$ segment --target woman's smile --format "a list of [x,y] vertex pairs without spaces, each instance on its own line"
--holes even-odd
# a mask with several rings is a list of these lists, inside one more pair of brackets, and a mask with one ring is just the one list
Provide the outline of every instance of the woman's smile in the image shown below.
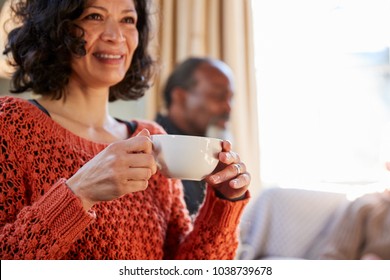
[[97,52],[93,53],[93,55],[98,61],[99,62],[105,64],[119,64],[124,62],[124,55],[122,54],[117,54],[100,52]]

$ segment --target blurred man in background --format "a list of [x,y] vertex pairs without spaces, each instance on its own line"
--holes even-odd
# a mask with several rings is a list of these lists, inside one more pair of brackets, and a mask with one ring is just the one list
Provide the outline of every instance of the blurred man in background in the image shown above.
[[[163,92],[165,105],[167,112],[165,115],[159,113],[156,118],[156,122],[160,124],[169,134],[173,134],[214,137],[232,141],[231,134],[228,129],[228,122],[230,117],[231,107],[234,89],[232,71],[228,65],[219,60],[208,58],[200,58],[195,57],[187,59],[177,66],[168,78]],[[183,180],[185,199],[188,209],[191,215],[196,214],[204,199],[205,185],[204,181],[191,181]]]

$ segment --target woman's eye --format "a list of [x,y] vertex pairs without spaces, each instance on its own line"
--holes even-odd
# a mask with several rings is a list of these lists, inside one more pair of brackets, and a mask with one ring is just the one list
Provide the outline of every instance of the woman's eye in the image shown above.
[[132,17],[127,17],[122,20],[122,21],[126,23],[133,24],[135,24],[135,19]]
[[90,14],[85,17],[85,19],[90,20],[101,20],[102,18],[102,16],[98,14],[94,13],[92,14]]

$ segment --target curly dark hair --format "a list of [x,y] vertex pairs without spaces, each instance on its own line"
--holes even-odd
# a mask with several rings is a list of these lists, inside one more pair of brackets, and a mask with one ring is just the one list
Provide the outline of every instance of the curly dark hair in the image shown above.
[[[59,99],[65,94],[64,88],[68,83],[71,72],[71,56],[84,56],[86,52],[84,47],[86,42],[83,38],[83,32],[72,32],[72,30],[82,29],[74,23],[83,13],[87,0],[14,0],[12,7],[14,18],[22,24],[10,32],[4,54],[13,56],[11,64],[16,68],[12,78],[12,93],[20,93],[31,90],[35,93]],[[150,81],[154,71],[154,62],[148,52],[148,46],[151,27],[148,0],[134,0],[135,7],[138,15],[137,27],[139,34],[139,42],[132,59],[131,65],[123,80],[110,88],[109,101],[121,100],[135,100],[143,96],[145,92],[150,86]]]

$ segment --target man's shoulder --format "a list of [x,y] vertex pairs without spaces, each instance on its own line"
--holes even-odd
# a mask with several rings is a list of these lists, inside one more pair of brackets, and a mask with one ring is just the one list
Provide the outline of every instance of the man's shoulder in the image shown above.
[[156,115],[155,122],[158,124],[166,130],[167,130],[166,127],[172,125],[172,124],[167,116],[163,115],[160,113],[159,113]]
[[163,115],[159,113],[156,117],[155,120],[164,130],[165,132],[169,134],[173,134],[186,135],[186,133],[179,129],[174,123],[167,115]]

